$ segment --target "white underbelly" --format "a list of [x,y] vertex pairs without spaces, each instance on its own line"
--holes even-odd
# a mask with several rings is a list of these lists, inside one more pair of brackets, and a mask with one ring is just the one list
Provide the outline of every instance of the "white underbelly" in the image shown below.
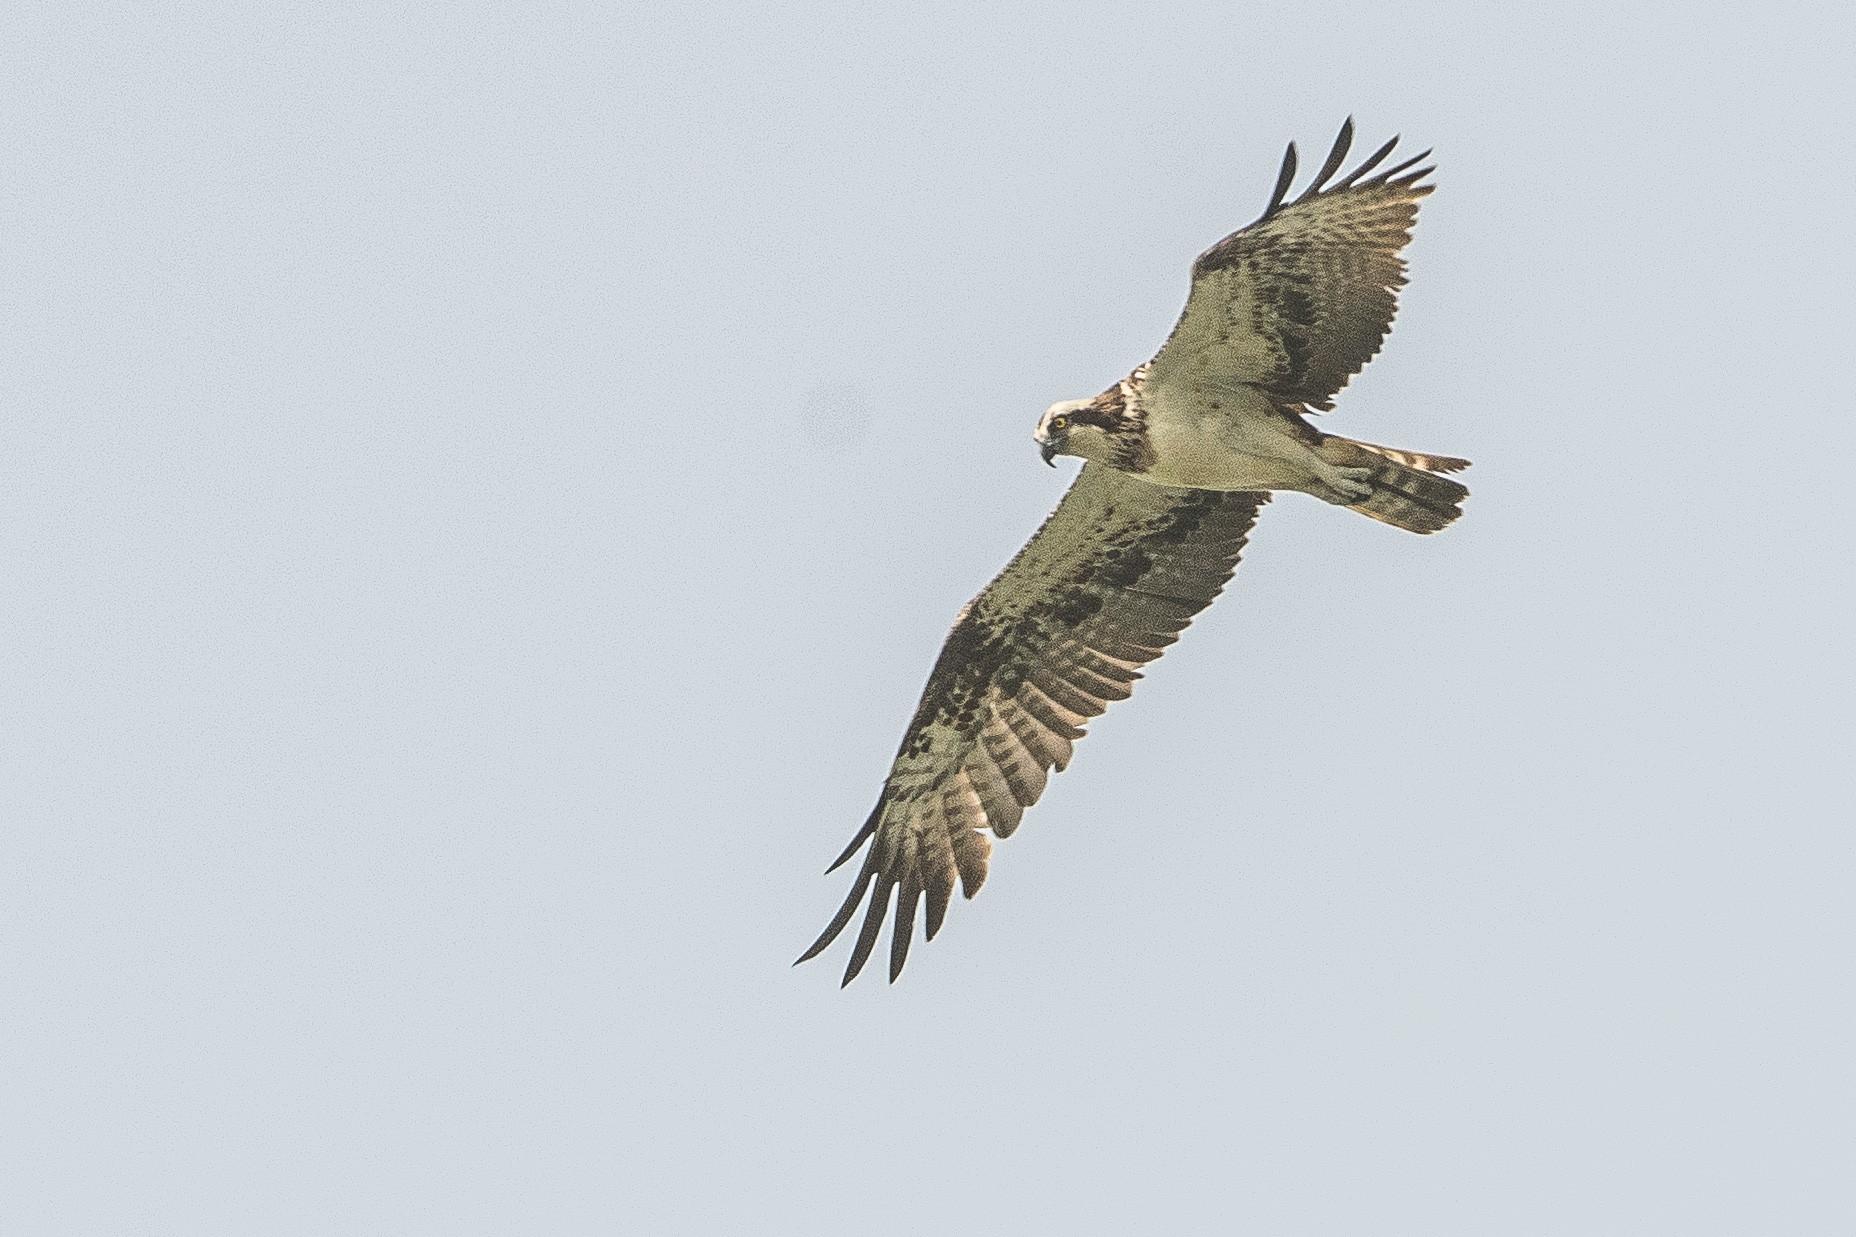
[[1162,418],[1150,426],[1150,441],[1158,458],[1142,477],[1157,484],[1215,490],[1263,490],[1304,489],[1312,479],[1308,447],[1277,426],[1248,417],[1213,414],[1186,419]]

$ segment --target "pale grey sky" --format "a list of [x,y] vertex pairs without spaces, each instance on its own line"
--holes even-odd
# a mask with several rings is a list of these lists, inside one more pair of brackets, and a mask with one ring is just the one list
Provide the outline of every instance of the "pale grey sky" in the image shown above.
[[[1851,827],[1851,448],[1853,20],[1845,6],[759,5],[696,11],[560,5],[12,5],[0,23],[0,806],[1,1230],[24,1234],[474,1234],[695,1232],[1834,1233],[1856,1213],[1856,830]],[[1419,539],[1293,495],[1268,508],[1232,588],[1093,734],[899,984],[836,986],[845,950],[789,970],[847,887],[819,873],[861,822],[953,614],[1031,534],[1069,478],[1041,467],[1028,434],[1046,403],[1097,391],[1153,352],[1182,304],[1191,257],[1262,208],[1287,139],[1314,161],[1351,113],[1364,151],[1395,131],[1438,158],[1398,329],[1325,424],[1343,434],[1474,458],[1466,518]]]

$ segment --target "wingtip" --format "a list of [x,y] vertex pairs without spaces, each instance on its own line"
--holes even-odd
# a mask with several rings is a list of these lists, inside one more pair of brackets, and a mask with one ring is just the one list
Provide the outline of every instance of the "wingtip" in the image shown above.
[[1392,184],[1413,183],[1436,170],[1434,165],[1425,166],[1414,172],[1409,170],[1428,159],[1433,151],[1427,148],[1378,174],[1374,181]]
[[1297,171],[1298,159],[1297,147],[1294,141],[1290,141],[1286,148],[1278,179],[1261,219],[1269,219],[1280,210]]
[[1353,118],[1349,116],[1343,124],[1326,159],[1310,183],[1296,200],[1297,204],[1308,201],[1320,195],[1327,183],[1340,169],[1351,147],[1354,136]]
[[889,797],[887,785],[869,816],[842,852],[824,871],[827,875],[839,868],[861,848],[865,841],[873,837]]

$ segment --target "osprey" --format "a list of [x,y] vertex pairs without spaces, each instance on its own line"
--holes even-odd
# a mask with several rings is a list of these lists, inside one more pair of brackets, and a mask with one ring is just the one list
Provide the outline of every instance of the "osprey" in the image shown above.
[[1068,454],[1086,460],[1074,485],[1032,540],[959,616],[938,658],[873,812],[828,872],[871,843],[857,880],[834,919],[798,962],[817,956],[844,930],[868,892],[870,901],[842,983],[858,976],[877,941],[897,889],[888,974],[893,983],[906,961],[918,906],[926,899],[925,935],[932,940],[943,923],[957,875],[966,898],[974,896],[986,876],[992,838],[1008,837],[1044,789],[1050,769],[1064,770],[1084,722],[1131,693],[1131,685],[1227,583],[1269,490],[1297,490],[1418,534],[1437,531],[1458,517],[1467,488],[1438,474],[1468,467],[1467,460],[1393,449],[1326,434],[1308,422],[1377,352],[1391,327],[1418,200],[1431,192],[1426,152],[1370,176],[1395,149],[1396,137],[1334,184],[1354,134],[1350,117],[1312,183],[1292,202],[1284,202],[1298,165],[1292,142],[1263,216],[1198,256],[1184,314],[1157,355],[1100,396],[1052,404],[1033,435],[1047,464]]

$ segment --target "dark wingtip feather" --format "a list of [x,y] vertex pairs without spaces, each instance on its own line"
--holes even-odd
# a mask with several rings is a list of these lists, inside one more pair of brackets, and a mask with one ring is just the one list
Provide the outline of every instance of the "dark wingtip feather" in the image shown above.
[[[1432,152],[1428,149],[1382,172],[1374,180],[1390,183],[1392,178],[1428,158]],[[1414,180],[1432,172],[1434,167],[1427,167],[1406,178],[1408,180]]]
[[886,786],[871,814],[844,850],[825,870],[827,875],[834,871],[852,857],[867,839],[873,836],[889,797],[889,790]]
[[891,954],[888,972],[888,982],[892,984],[897,980],[903,969],[908,954],[912,936],[913,922],[913,913],[905,920],[899,913],[893,928]]
[[1288,189],[1293,180],[1297,167],[1297,150],[1293,141],[1288,144],[1277,182],[1262,218],[1269,219],[1281,208]]
[[1319,172],[1297,200],[1298,204],[1316,197],[1327,181],[1338,171],[1350,148],[1354,133],[1353,119],[1350,115],[1345,121],[1328,156]]
[[909,877],[901,885],[896,898],[888,982],[894,983],[902,971],[910,948],[917,910],[923,891],[923,887],[915,871],[911,868]]
[[925,940],[933,941],[944,921],[951,897],[954,878],[950,875],[937,878],[936,883],[926,890],[925,933]]
[[1332,192],[1339,193],[1349,189],[1364,176],[1370,172],[1390,154],[1400,140],[1399,136],[1395,135],[1370,157],[1364,161],[1347,176],[1333,186]]
[[794,962],[795,966],[817,956],[832,943],[848,924],[875,874],[874,864],[867,863],[846,899],[831,922],[812,945]]
[[880,882],[872,894],[871,901],[840,987],[847,985],[859,974],[870,956],[880,932],[895,883],[893,879]]

